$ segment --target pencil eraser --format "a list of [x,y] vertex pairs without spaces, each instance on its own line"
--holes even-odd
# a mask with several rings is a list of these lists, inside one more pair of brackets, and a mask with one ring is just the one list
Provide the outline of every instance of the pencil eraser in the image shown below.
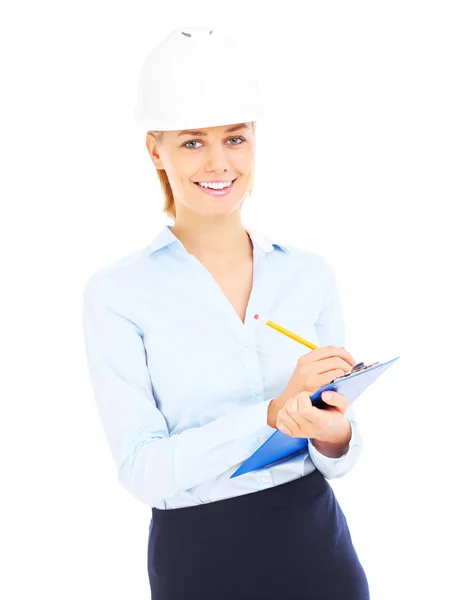
[[255,319],[258,319],[259,317],[258,313],[257,315],[256,313],[254,316]]

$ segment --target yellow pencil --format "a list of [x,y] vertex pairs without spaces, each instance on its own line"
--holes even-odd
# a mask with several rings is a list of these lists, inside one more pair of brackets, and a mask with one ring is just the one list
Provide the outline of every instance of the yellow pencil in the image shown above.
[[267,325],[304,345],[312,350],[318,348],[318,346],[293,333],[277,324],[273,322],[261,317],[255,313],[254,318],[263,322]]

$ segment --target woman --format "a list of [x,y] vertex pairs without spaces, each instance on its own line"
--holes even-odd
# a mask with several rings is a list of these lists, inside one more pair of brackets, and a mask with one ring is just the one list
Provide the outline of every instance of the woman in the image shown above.
[[[334,274],[330,264],[319,255],[276,242],[242,224],[240,212],[245,196],[252,193],[256,120],[262,114],[250,68],[240,47],[207,27],[176,30],[148,56],[141,74],[137,120],[147,132],[146,144],[166,197],[165,213],[174,219],[174,225],[164,227],[150,245],[94,273],[84,289],[84,326],[88,363],[99,411],[122,486],[152,509],[148,547],[148,573],[153,600],[279,598],[368,600],[368,582],[352,542],[346,519],[326,479],[343,476],[356,464],[362,445],[353,411],[346,398],[334,392],[327,411],[311,406],[310,394],[357,364],[345,347],[343,319]],[[230,479],[232,473],[278,428],[287,435],[309,438],[308,450],[275,465]],[[309,339],[319,339],[319,348],[311,351],[255,321],[254,313],[262,314]],[[226,85],[226,77],[234,74],[235,85]]]

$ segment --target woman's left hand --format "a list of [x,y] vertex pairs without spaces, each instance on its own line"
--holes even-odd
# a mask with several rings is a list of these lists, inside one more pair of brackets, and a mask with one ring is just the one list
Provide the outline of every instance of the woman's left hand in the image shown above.
[[276,422],[276,428],[291,437],[302,438],[311,438],[328,442],[332,441],[338,430],[343,426],[347,418],[345,415],[349,405],[348,399],[344,396],[333,391],[330,399],[327,399],[324,392],[322,398],[326,404],[330,404],[330,408],[324,409],[315,408],[310,399],[311,393],[304,391],[289,399],[280,410],[277,415]]

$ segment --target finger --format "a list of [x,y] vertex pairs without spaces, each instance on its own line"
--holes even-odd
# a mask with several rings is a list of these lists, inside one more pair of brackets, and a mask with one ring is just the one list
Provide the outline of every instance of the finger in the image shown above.
[[321,374],[336,370],[342,372],[339,374],[343,374],[352,370],[352,365],[344,359],[340,357],[330,357],[316,362],[316,368],[318,369],[317,374]]
[[[352,354],[347,351],[345,347],[339,347],[347,353],[346,358],[351,365],[354,366],[358,363],[357,362],[353,357]],[[348,359],[349,357],[349,361]]]
[[319,417],[318,412],[322,412],[314,406],[312,405],[310,408],[306,409],[304,413],[299,413],[299,418],[303,418],[307,421],[312,425],[313,425],[317,422]]
[[285,406],[279,413],[282,419],[285,423],[293,432],[297,433],[300,429],[300,425],[299,421],[302,417],[298,413],[292,412]]
[[307,392],[303,392],[296,395],[289,404],[286,404],[286,409],[298,424],[302,417],[306,419],[311,423],[315,419],[314,407]]
[[276,424],[277,428],[288,435],[293,436],[291,437],[296,437],[298,433],[298,428],[297,424],[287,412],[284,408],[279,411],[277,415]]
[[323,408],[323,409],[313,406],[312,423],[314,428],[323,428],[337,420],[343,416],[343,414],[339,408],[332,406],[328,405],[327,408]]
[[304,414],[307,412],[309,412],[313,405],[310,399],[310,392],[303,391],[295,396],[295,402],[291,406],[296,409],[300,414]]
[[287,426],[283,421],[278,422],[278,419],[276,425],[278,430],[279,430],[283,433],[291,437],[295,437],[293,433]]
[[310,406],[311,402],[309,399],[309,395],[305,392],[300,393],[295,396],[289,399],[285,404],[283,408],[285,410],[290,414],[293,415],[296,420],[298,420],[300,413],[300,402],[303,407],[305,406],[305,396]]
[[336,392],[329,390],[325,390],[321,395],[322,400],[328,404],[335,407],[344,413],[347,409],[349,405],[349,401],[347,397],[343,395]]
[[353,366],[357,364],[355,360],[349,352],[343,347],[339,347],[332,345],[316,348],[312,351],[315,361],[319,361],[327,358],[336,357],[340,357]]

